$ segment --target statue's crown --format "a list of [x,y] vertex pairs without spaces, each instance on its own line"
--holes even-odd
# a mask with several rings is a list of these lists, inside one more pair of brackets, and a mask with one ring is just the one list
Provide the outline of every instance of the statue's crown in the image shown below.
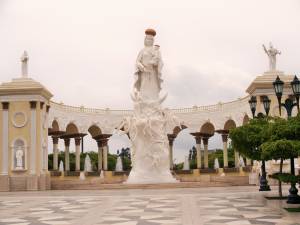
[[153,29],[149,28],[145,30],[145,34],[148,35],[155,36],[156,35],[156,31]]

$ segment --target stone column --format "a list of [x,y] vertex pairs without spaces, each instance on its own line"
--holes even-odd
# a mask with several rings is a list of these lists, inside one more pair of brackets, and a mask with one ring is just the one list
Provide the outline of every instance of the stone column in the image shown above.
[[196,155],[197,159],[197,168],[200,169],[202,165],[200,164],[202,164],[201,159],[201,137],[199,136],[195,136],[196,141],[196,145],[197,157]]
[[76,171],[80,171],[80,147],[81,137],[77,137],[79,138],[75,138],[75,153],[76,157],[75,164],[75,169]]
[[30,122],[31,120],[31,124],[30,128],[31,130],[30,135],[31,133],[30,144],[31,148],[30,153],[30,173],[31,175],[35,175],[36,173],[36,149],[37,135],[36,130],[37,132],[36,125],[36,108],[37,102],[35,101],[30,101],[31,117]]
[[238,151],[234,150],[234,154],[235,166],[236,168],[240,167],[239,159],[239,155]]
[[101,140],[97,140],[98,152],[98,171],[101,171],[103,168],[103,153],[102,142]]
[[71,139],[68,138],[64,139],[65,147],[65,171],[70,171],[70,165],[69,156],[69,152],[70,140]]
[[1,137],[2,143],[2,152],[1,171],[1,175],[7,176],[8,174],[8,165],[9,159],[8,161],[9,143],[8,141],[9,137],[9,102],[2,102],[2,109],[3,107],[2,116],[2,139]]
[[170,170],[173,170],[173,165],[174,167],[173,162],[173,146],[174,140],[176,136],[173,134],[168,134],[169,146],[169,160]]
[[59,138],[55,136],[52,136],[53,144],[53,170],[58,170],[58,142]]
[[223,165],[224,163],[223,167],[226,168],[228,167],[228,151],[227,146],[228,148],[227,144],[228,140],[228,134],[222,134],[223,148]]
[[108,169],[108,139],[104,138],[106,139],[102,139],[103,151],[103,170],[107,171]]
[[203,139],[204,149],[204,168],[208,168],[208,139],[210,138],[206,137],[201,138]]

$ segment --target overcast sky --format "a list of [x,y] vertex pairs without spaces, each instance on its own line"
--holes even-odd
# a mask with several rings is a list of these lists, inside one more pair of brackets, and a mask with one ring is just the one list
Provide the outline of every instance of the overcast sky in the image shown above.
[[230,101],[246,95],[245,90],[251,81],[259,74],[267,70],[268,60],[260,45],[272,41],[275,47],[282,51],[282,55],[278,57],[278,68],[288,73],[296,73],[300,75],[300,1],[296,0],[219,0],[194,1],[158,0],[147,1],[143,0],[111,0],[107,1],[91,0],[0,0],[0,82],[7,81],[20,75],[20,56],[25,48],[29,54],[29,73],[31,77],[45,85],[54,95],[53,100],[71,105],[104,108],[133,108],[129,95],[133,82],[134,64],[138,51],[143,47],[144,29],[151,27],[157,30],[156,42],[160,45],[164,62],[163,77],[165,81],[163,87],[170,95],[164,104],[169,107],[190,107],[194,105],[214,104],[220,101]]

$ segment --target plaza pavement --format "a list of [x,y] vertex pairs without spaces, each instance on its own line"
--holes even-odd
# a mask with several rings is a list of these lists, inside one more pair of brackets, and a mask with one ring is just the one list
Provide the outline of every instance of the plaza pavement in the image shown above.
[[[277,187],[273,187],[273,191],[266,193],[259,193],[256,187],[236,187],[229,187],[189,188],[179,189],[145,189],[74,191],[16,192],[6,192],[0,193],[0,225],[62,225],[66,224],[83,225],[179,225],[216,225],[220,224],[225,225],[243,225],[247,224],[266,225],[300,225],[300,213],[289,213],[282,209],[285,205],[284,201],[271,200],[267,200],[262,196],[267,195],[277,195]],[[285,187],[285,195],[288,187]]]

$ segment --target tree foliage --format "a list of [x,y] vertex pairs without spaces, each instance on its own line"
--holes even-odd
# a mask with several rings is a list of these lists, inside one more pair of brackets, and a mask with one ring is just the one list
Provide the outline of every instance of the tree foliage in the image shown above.
[[249,121],[249,123],[239,127],[230,130],[229,134],[229,138],[233,141],[231,143],[234,149],[237,149],[238,151],[241,155],[250,159],[257,160],[261,160],[262,156],[262,152],[261,145],[268,140],[268,138],[266,134],[266,130],[268,127],[269,123],[269,119],[267,118],[261,118],[257,119],[253,119]]

